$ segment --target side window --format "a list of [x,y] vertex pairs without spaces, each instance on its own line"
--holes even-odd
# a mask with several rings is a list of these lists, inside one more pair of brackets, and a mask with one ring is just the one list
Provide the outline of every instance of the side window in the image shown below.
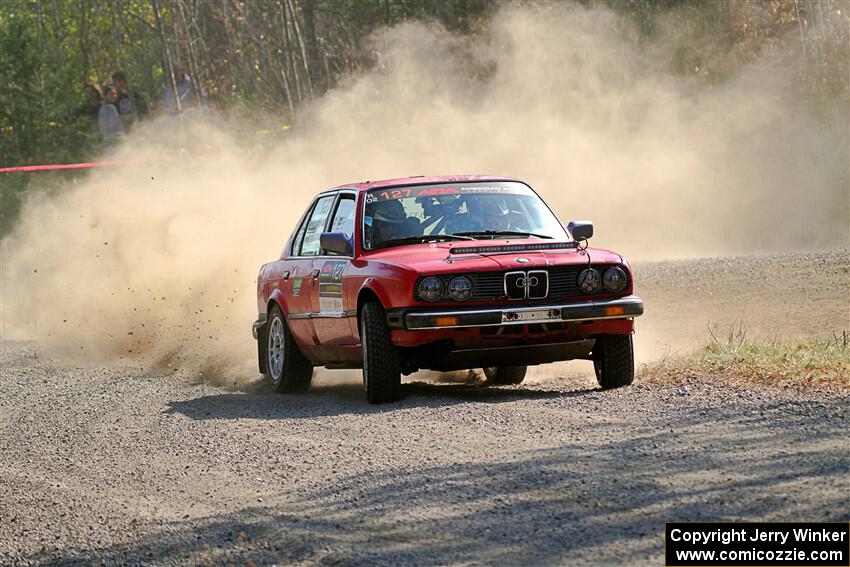
[[329,213],[335,197],[335,195],[328,195],[318,200],[308,221],[307,221],[299,255],[304,256],[314,256],[318,255],[320,248],[320,236],[323,231]]
[[300,249],[303,240],[306,227],[308,223],[308,219],[305,218],[299,227],[298,231],[293,240],[291,248],[291,256],[297,256]]
[[330,230],[330,232],[343,232],[349,237],[353,234],[354,228],[355,204],[354,195],[344,194],[341,197],[334,215]]

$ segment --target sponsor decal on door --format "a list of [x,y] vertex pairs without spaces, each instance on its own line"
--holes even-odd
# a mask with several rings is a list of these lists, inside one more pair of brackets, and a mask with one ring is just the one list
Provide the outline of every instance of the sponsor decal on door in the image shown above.
[[348,261],[326,261],[320,270],[319,281],[319,297],[320,311],[324,314],[329,312],[338,313],[343,311],[342,298],[342,286],[343,274]]

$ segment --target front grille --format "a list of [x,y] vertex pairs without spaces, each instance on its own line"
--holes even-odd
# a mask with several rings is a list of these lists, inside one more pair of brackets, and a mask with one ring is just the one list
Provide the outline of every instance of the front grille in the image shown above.
[[479,272],[467,274],[473,282],[473,300],[494,300],[504,296],[502,272]]
[[504,279],[505,284],[504,287],[507,298],[513,300],[520,300],[525,298],[526,294],[525,286],[526,274],[525,272],[509,272],[505,274]]
[[528,272],[526,280],[528,295],[526,296],[530,299],[542,299],[547,297],[549,292],[549,275],[547,271],[541,270],[533,270]]
[[549,272],[550,276],[550,297],[556,297],[574,296],[581,294],[578,285],[578,274],[587,266],[567,266],[563,267],[558,267],[550,268]]
[[533,270],[526,272],[519,271],[513,272],[509,272],[505,274],[505,292],[509,300],[534,299],[542,299],[547,297],[549,290],[549,275],[547,271],[543,270]]
[[[565,266],[552,267],[547,270],[532,270],[526,273],[521,271],[501,272],[479,272],[443,275],[438,276],[443,282],[445,290],[452,278],[458,275],[466,275],[473,282],[473,293],[469,301],[487,301],[504,299],[517,300],[526,299],[524,286],[530,283],[526,278],[537,277],[537,284],[529,287],[528,299],[559,299],[583,295],[578,286],[578,275],[587,265]],[[610,266],[594,264],[594,267],[603,273]],[[418,293],[418,280],[413,291],[416,300],[422,301]],[[522,287],[516,284],[522,278]]]

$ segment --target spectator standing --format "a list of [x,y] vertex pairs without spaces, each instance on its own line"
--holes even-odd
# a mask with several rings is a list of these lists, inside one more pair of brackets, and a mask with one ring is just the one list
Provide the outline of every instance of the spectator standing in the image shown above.
[[102,91],[99,85],[90,83],[84,86],[83,93],[86,101],[74,111],[74,117],[83,117],[91,119],[93,121],[98,118],[102,100]]
[[136,121],[147,117],[149,112],[147,101],[147,97],[142,93],[130,88],[126,72],[119,70],[112,74],[112,84],[116,90],[117,94],[117,99],[115,105],[125,129],[130,129]]
[[124,133],[124,128],[115,105],[117,98],[117,91],[113,86],[109,85],[104,88],[104,93],[103,100],[98,113],[98,124],[104,147],[108,149],[113,146]]
[[66,144],[72,159],[81,159],[85,157],[86,149],[90,147],[100,139],[98,121],[102,98],[102,91],[99,85],[90,83],[85,85],[83,89],[84,101],[72,111],[68,117],[68,138]]
[[197,107],[206,103],[206,93],[201,89],[196,90],[191,78],[179,64],[174,67],[174,82],[176,86],[176,97],[170,81],[168,81],[162,95],[162,100],[167,113],[172,115],[178,112],[177,100],[179,100],[180,110]]

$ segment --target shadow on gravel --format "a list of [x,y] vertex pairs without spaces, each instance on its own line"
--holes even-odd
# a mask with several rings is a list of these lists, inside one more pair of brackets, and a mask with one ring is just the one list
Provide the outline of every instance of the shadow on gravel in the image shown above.
[[498,403],[529,399],[561,398],[581,396],[596,390],[555,391],[507,387],[503,388],[461,384],[438,384],[423,382],[413,382],[402,384],[403,399],[396,403],[380,405],[370,405],[366,401],[362,386],[355,383],[321,385],[304,394],[277,395],[266,385],[257,386],[252,393],[227,393],[208,395],[189,400],[171,402],[165,413],[177,413],[195,420],[224,419],[286,419],[344,415],[359,415],[385,413],[417,407],[439,407],[474,401],[480,403]]
[[[101,561],[105,563],[264,564],[295,562],[314,564],[372,565],[491,564],[660,563],[663,550],[664,521],[773,520],[850,521],[850,491],[845,491],[850,459],[846,444],[847,400],[818,402],[766,402],[724,405],[692,411],[689,407],[670,408],[669,414],[635,424],[625,438],[606,435],[612,425],[594,422],[582,424],[592,435],[545,449],[518,451],[509,457],[439,465],[387,466],[378,473],[362,472],[328,482],[318,482],[315,489],[294,493],[280,492],[281,504],[246,507],[216,516],[150,526],[150,534],[126,545],[83,552],[65,550],[47,551],[28,558],[37,563],[71,565]],[[221,397],[201,402],[198,407],[228,405]],[[182,402],[181,411],[192,414],[191,402]],[[359,403],[361,411],[382,411]],[[259,403],[281,404],[261,398]],[[274,411],[292,412],[289,406]]]

